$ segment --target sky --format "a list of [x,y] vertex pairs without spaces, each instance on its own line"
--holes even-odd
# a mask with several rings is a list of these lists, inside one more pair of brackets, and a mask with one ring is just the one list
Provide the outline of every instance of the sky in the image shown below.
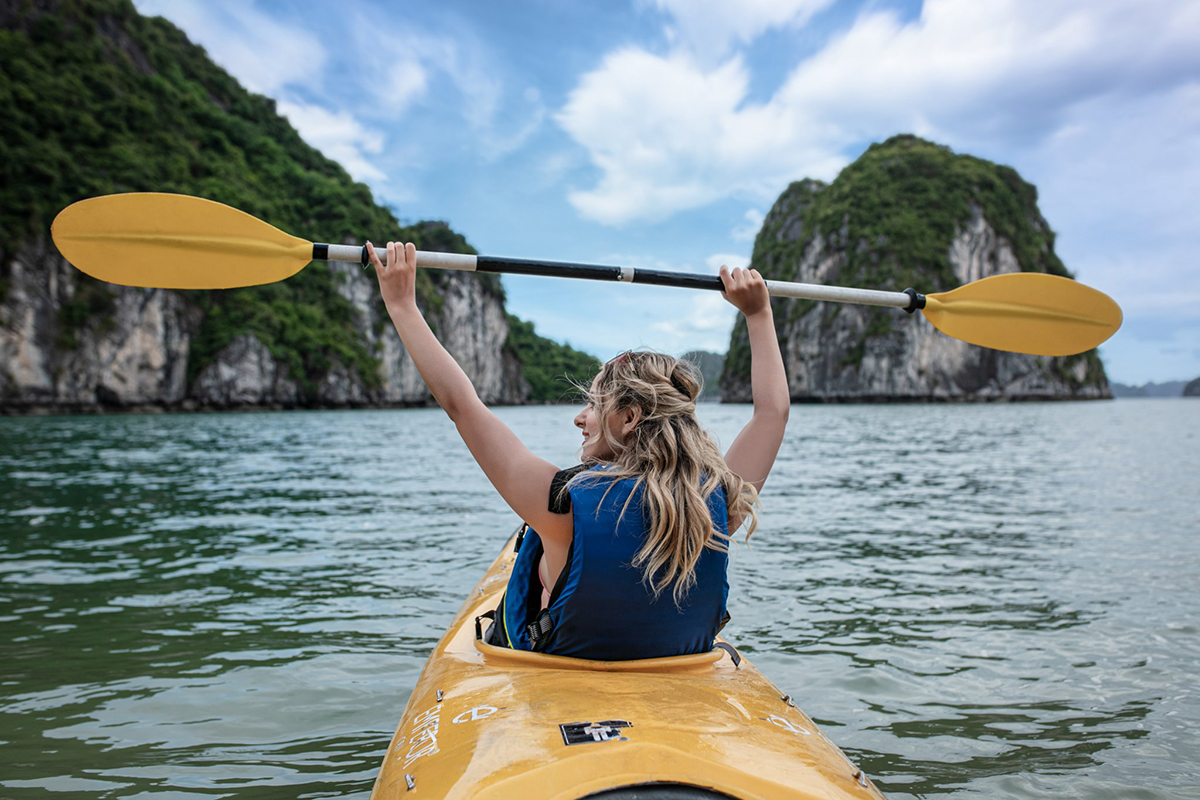
[[[445,219],[482,254],[715,273],[721,264],[746,266],[762,219],[787,184],[806,177],[830,181],[871,144],[898,133],[914,133],[958,151],[1012,166],[1038,187],[1041,211],[1057,234],[1057,252],[1078,279],[1112,296],[1124,308],[1125,325],[1101,350],[1110,379],[1130,384],[1200,377],[1200,4],[1192,0],[929,0],[605,0],[445,0],[386,2],[379,0],[134,0],[141,13],[167,17],[248,89],[269,96],[308,142],[339,162],[403,220]],[[509,311],[534,322],[539,333],[605,358],[629,348],[726,350],[735,311],[717,293],[505,275]]]

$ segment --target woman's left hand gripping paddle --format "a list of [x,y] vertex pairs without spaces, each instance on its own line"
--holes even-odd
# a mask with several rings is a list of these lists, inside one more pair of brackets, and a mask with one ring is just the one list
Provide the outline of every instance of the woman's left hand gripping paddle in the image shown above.
[[413,243],[402,244],[389,241],[386,252],[387,264],[382,263],[374,246],[368,241],[367,248],[378,279],[382,297],[390,313],[415,306],[416,262],[416,249]]

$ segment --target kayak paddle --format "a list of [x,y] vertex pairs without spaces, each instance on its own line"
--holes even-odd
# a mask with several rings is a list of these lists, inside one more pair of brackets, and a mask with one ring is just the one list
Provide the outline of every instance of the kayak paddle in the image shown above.
[[[315,260],[369,264],[365,246],[313,243],[294,237],[244,212],[210,200],[183,195],[158,193],[127,193],[76,201],[58,214],[52,225],[52,237],[61,254],[75,267],[100,280],[126,286],[174,289],[220,289],[258,285],[287,279]],[[1070,279],[1039,273],[1010,273],[985,278],[947,292],[923,295],[913,290],[893,292],[768,280],[767,289],[774,296],[900,308],[911,313],[919,309],[936,328],[955,338],[988,348],[1046,356],[1066,356],[1092,349],[1109,338],[1122,324],[1122,310],[1109,296]],[[634,268],[419,251],[416,258],[419,267],[602,280],[716,290],[724,288],[718,276]]]

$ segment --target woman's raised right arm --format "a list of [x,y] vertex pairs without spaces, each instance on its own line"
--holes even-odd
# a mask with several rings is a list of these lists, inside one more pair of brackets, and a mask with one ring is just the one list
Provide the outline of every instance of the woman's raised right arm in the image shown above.
[[572,534],[571,515],[552,514],[547,507],[551,482],[558,470],[556,466],[532,453],[519,439],[481,400],[466,374],[436,338],[416,304],[415,295],[416,252],[414,245],[389,243],[387,249],[388,265],[382,264],[372,245],[368,244],[368,251],[378,277],[381,293],[391,319],[407,351],[433,396],[455,424],[465,444],[490,481],[510,507],[526,522],[534,527],[544,540],[561,540],[569,544]]

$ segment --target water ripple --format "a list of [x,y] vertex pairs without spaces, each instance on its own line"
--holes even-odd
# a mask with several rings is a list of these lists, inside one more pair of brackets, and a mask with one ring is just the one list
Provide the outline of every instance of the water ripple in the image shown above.
[[[364,795],[426,655],[515,522],[437,410],[0,419],[0,627],[5,645],[0,667],[0,784],[6,797],[42,797],[50,790],[84,798],[196,796],[305,797]],[[976,406],[797,407],[764,500],[762,528],[734,551],[729,635],[895,798],[947,794],[1028,797],[1197,797],[1198,719],[1200,520],[1194,501],[1200,481],[1200,402],[1156,401]],[[566,466],[577,443],[569,409],[526,408],[498,412],[538,453]],[[700,414],[719,439],[729,444],[749,414],[744,406],[705,406]]]

